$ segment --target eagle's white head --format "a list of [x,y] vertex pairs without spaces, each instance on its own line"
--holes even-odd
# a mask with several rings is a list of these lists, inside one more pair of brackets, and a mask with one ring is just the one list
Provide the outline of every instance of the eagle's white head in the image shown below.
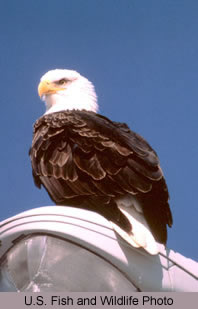
[[59,111],[76,109],[80,110],[84,109],[89,111],[98,112],[97,98],[93,84],[89,80],[82,76],[77,72],[72,70],[60,69],[55,69],[48,72],[42,76],[40,83],[38,87],[38,93],[41,98],[46,104],[46,114]]

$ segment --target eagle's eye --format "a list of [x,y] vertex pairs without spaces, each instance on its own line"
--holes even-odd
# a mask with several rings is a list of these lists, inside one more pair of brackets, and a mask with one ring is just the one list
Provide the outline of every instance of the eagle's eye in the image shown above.
[[56,82],[57,84],[62,86],[66,84],[68,81],[69,80],[67,80],[63,78],[64,79],[60,79],[60,80]]

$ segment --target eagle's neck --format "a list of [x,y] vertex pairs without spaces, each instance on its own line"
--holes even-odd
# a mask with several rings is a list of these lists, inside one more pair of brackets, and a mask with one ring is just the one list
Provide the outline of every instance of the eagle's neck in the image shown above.
[[97,97],[93,86],[88,80],[85,85],[85,83],[81,85],[76,83],[70,85],[66,90],[45,96],[46,109],[46,113],[44,114],[47,114],[60,111],[77,109],[76,110],[84,110],[96,112],[98,111]]

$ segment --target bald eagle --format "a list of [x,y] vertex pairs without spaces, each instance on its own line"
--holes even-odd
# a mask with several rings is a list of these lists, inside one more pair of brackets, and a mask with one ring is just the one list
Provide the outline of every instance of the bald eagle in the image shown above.
[[169,195],[167,187],[159,162],[157,154],[141,136],[131,130],[126,124],[113,121],[98,113],[97,97],[92,83],[75,71],[57,69],[48,72],[42,77],[38,89],[39,96],[46,104],[46,113],[35,122],[30,156],[34,181],[37,187],[44,187],[53,201],[58,205],[71,206],[87,209],[99,213],[111,222],[115,231],[132,246],[137,248],[141,247],[151,254],[158,254],[157,242],[167,244],[167,226],[172,227],[172,217],[169,205]]

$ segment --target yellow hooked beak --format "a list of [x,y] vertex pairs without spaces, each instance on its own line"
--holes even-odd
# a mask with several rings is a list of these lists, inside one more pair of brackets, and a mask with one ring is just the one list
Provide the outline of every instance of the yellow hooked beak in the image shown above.
[[57,92],[61,90],[65,90],[65,88],[63,88],[59,87],[52,82],[47,80],[43,80],[45,81],[41,81],[38,87],[38,93],[41,98],[44,95],[52,94]]

